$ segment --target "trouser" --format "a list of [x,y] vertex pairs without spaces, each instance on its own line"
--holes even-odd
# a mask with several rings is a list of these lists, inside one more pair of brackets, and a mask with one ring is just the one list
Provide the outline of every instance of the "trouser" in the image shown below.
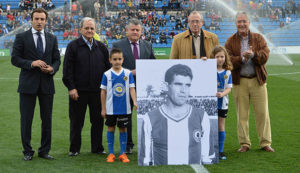
[[69,108],[70,130],[70,152],[80,152],[81,144],[81,135],[82,129],[84,125],[85,115],[87,107],[87,105],[89,106],[89,110],[91,127],[90,133],[91,137],[91,152],[100,152],[104,150],[102,143],[103,123],[103,119],[101,116],[101,111],[100,92],[86,92],[78,91],[79,97],[77,101],[75,101],[70,98],[69,99]]
[[253,108],[254,113],[257,132],[259,139],[261,147],[270,146],[271,144],[271,129],[269,116],[268,105],[268,100],[266,84],[260,85],[259,84],[256,77],[250,79],[248,78],[240,78],[240,85],[233,85],[233,92],[236,108],[237,114],[238,138],[241,146],[245,146],[250,147],[251,145],[249,134],[249,123],[248,125],[249,117],[249,113],[250,101],[251,101]]
[[42,121],[41,126],[42,130],[41,137],[41,145],[38,150],[39,155],[46,154],[48,154],[50,150],[51,146],[51,136],[52,116],[53,98],[53,94],[28,94],[20,93],[20,112],[21,116],[20,121],[21,119],[21,136],[23,148],[23,154],[26,155],[32,155],[34,154],[34,150],[32,149],[30,141],[31,141],[31,134],[32,124],[36,102],[36,99],[38,96],[40,108],[40,116]]
[[[132,113],[131,113],[128,120],[127,133],[127,144],[126,148],[133,148],[134,146],[134,144],[132,138]],[[130,99],[131,109],[133,112],[133,105],[134,107],[132,99]]]

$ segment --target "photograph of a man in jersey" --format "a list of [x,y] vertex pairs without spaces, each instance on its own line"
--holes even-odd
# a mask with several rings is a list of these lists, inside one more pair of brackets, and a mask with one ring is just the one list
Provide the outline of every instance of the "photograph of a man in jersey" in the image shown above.
[[175,64],[166,70],[164,77],[166,99],[163,103],[144,115],[141,129],[139,153],[139,165],[171,165],[194,164],[211,163],[211,157],[209,156],[210,142],[208,142],[210,137],[210,121],[208,115],[202,107],[196,108],[189,103],[190,95],[190,91],[192,86],[193,74],[192,69],[188,66],[184,64]]

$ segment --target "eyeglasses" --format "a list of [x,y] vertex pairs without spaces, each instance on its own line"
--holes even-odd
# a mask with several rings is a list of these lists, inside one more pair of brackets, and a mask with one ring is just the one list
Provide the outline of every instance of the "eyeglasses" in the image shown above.
[[92,30],[92,31],[96,29],[92,27],[86,27],[82,29],[88,30]]
[[201,20],[190,20],[192,21],[188,21],[193,24],[193,23],[198,24],[202,23],[201,22]]

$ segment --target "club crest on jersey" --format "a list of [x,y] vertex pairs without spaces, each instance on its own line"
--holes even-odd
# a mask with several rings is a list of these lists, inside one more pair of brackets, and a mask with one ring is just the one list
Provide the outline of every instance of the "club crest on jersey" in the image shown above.
[[224,75],[224,79],[227,79],[229,77],[226,75]]
[[195,129],[193,132],[193,136],[194,140],[198,143],[201,142],[201,135],[202,137],[201,132],[199,129]]
[[129,78],[126,76],[124,76],[123,79],[125,81]]
[[125,93],[125,87],[122,83],[118,83],[114,85],[113,90],[113,94],[116,96],[120,97],[124,95]]

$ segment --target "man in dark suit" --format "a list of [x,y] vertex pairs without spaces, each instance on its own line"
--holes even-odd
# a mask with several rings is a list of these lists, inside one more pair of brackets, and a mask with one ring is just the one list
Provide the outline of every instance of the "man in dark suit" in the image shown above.
[[17,35],[14,43],[11,62],[17,67],[21,68],[18,91],[20,95],[21,131],[22,144],[23,146],[24,160],[32,160],[34,152],[30,144],[32,123],[36,101],[38,96],[40,108],[40,114],[42,122],[42,134],[41,145],[38,151],[38,156],[47,159],[52,160],[53,158],[49,153],[51,146],[51,136],[52,116],[53,96],[55,92],[53,77],[58,70],[60,65],[60,56],[57,43],[57,40],[55,36],[43,30],[47,20],[48,14],[44,9],[38,8],[33,11],[31,15],[31,20],[32,28],[29,30]]
[[100,87],[103,74],[106,71],[110,68],[109,57],[109,53],[105,45],[102,43],[93,39],[96,30],[94,18],[84,17],[80,23],[80,30],[81,36],[68,44],[64,60],[63,69],[63,82],[69,92],[69,108],[70,130],[70,141],[69,156],[76,156],[80,153],[81,143],[81,133],[84,123],[85,115],[87,106],[89,106],[91,127],[91,152],[98,154],[105,154],[104,148],[102,144],[103,120],[101,116]]
[[[154,53],[152,48],[152,44],[150,42],[143,40],[139,39],[143,31],[143,26],[141,22],[137,19],[134,19],[134,18],[129,20],[128,24],[126,27],[127,38],[121,40],[117,42],[113,43],[113,48],[119,48],[122,50],[124,59],[123,66],[123,67],[128,69],[131,70],[134,77],[135,79],[136,74],[136,70],[135,60],[140,59],[155,59]],[[127,154],[131,154],[132,153],[132,149],[134,145],[132,139],[132,120],[130,115],[129,123],[127,129],[128,135],[126,152]],[[131,105],[133,105],[132,102]]]

